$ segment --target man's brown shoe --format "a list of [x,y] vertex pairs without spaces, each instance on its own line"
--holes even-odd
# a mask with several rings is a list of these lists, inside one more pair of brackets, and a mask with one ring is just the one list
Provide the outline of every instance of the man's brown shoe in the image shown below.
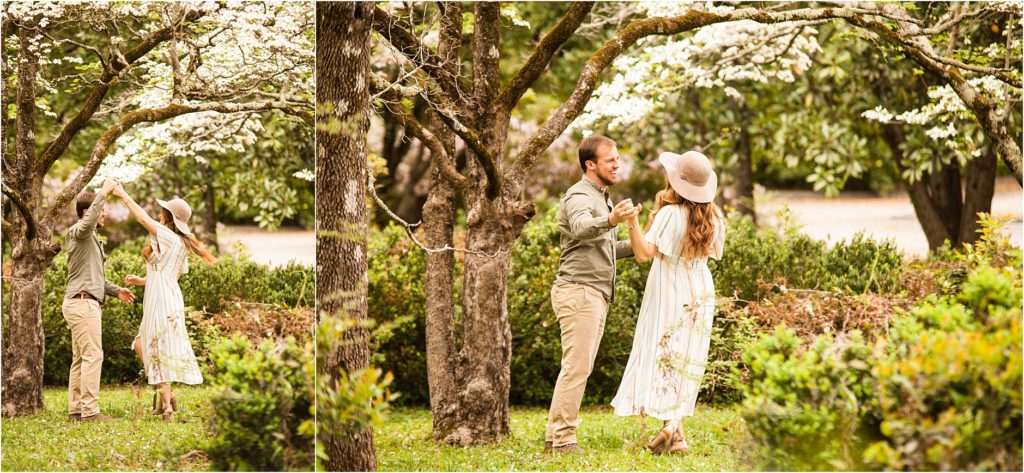
[[91,416],[82,416],[81,419],[82,422],[112,422],[118,420],[116,419],[101,413],[96,414]]
[[553,447],[553,452],[560,454],[565,454],[581,452],[584,450],[575,443],[571,443],[561,446],[557,447]]
[[69,422],[76,422],[81,421],[81,415],[80,413],[76,413],[74,414],[69,414]]
[[550,453],[553,447],[552,448],[553,443],[550,441],[545,441],[544,446],[544,453]]

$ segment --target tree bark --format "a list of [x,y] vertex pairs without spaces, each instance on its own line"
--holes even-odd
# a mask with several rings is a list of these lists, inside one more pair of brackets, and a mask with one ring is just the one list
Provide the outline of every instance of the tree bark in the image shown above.
[[205,166],[204,173],[206,177],[206,182],[210,184],[205,186],[203,190],[203,201],[204,207],[202,217],[202,240],[208,247],[216,250],[218,249],[217,228],[217,217],[215,187],[211,184],[214,182],[216,172],[208,162]]
[[967,167],[967,174],[964,191],[964,201],[959,230],[959,243],[974,243],[979,237],[977,232],[980,228],[977,214],[981,212],[990,213],[993,196],[997,164],[997,157],[993,146],[988,146],[982,155],[971,160]]
[[[335,3],[325,2],[317,5],[317,52],[318,103],[331,105],[328,109],[318,111],[316,136],[318,145],[316,166],[318,183],[317,202],[317,291],[318,309],[322,316],[335,317],[343,314],[359,321],[367,317],[367,299],[366,217],[367,155],[366,138],[369,125],[369,91],[367,81],[369,74],[369,36],[373,3]],[[347,432],[342,428],[324,429],[322,439],[328,459],[324,464],[330,471],[364,471],[377,469],[372,429],[368,428]],[[350,373],[369,365],[369,334],[365,326],[355,325],[326,357],[326,366],[318,367],[321,374],[333,376],[340,371]]]
[[[427,256],[425,281],[426,303],[425,326],[429,392],[435,439],[444,440],[440,433],[448,430],[457,423],[459,406],[455,399],[461,364],[456,336],[454,284],[455,266],[454,254],[450,252],[435,252]],[[435,136],[442,146],[431,152],[430,188],[423,212],[427,244],[434,248],[453,246],[455,219],[456,188],[442,169],[444,159],[454,160],[454,156],[443,157],[434,155],[455,149],[455,134],[437,119],[434,123]],[[438,5],[442,14],[438,53],[442,58],[450,58],[445,65],[447,73],[457,77],[460,66],[462,30],[462,4],[458,2],[443,2]]]
[[751,112],[748,103],[743,99],[735,100],[739,122],[739,134],[736,140],[736,146],[737,160],[734,175],[735,205],[738,212],[743,215],[749,215],[756,220],[753,191],[754,187],[754,181],[752,167],[750,130],[751,122]]
[[[954,236],[949,231],[943,220],[942,215],[937,208],[931,196],[927,184],[922,178],[913,182],[904,181],[918,220],[929,244],[930,249],[938,248],[947,240],[954,241]],[[905,136],[902,124],[885,124],[883,128],[883,135],[893,157],[893,161],[901,174],[905,170],[903,145],[905,141]]]

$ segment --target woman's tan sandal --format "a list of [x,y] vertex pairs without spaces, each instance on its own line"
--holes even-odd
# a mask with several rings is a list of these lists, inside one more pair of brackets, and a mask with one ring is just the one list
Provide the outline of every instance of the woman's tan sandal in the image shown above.
[[659,455],[665,452],[671,443],[672,435],[671,431],[667,429],[663,429],[648,443],[647,448],[654,454]]

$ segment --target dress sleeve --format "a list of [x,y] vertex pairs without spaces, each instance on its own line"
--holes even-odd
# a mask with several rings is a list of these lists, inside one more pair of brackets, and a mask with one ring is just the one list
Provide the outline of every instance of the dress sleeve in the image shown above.
[[178,276],[184,275],[184,274],[188,273],[189,269],[188,258],[187,252],[183,254],[183,255],[179,269]]
[[175,245],[180,244],[180,237],[172,231],[161,224],[156,224],[156,230],[155,240],[159,247],[158,249],[161,255],[166,252]]
[[677,211],[670,207],[664,207],[655,214],[653,223],[651,227],[645,235],[645,240],[649,243],[656,245],[659,251],[668,256],[679,256],[681,252],[682,238],[683,233],[678,230],[681,222]]
[[715,224],[715,233],[712,245],[712,252],[709,256],[717,260],[721,260],[724,250],[726,228],[726,223],[723,217],[719,214]]

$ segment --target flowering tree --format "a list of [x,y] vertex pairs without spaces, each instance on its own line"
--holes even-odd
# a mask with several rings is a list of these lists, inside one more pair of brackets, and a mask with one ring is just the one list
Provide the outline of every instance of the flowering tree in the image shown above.
[[[672,97],[679,89],[711,89],[708,93],[735,98],[720,113],[702,114],[712,130],[731,130],[716,137],[731,140],[735,148],[762,155],[765,161],[781,155],[786,166],[810,164],[809,182],[827,194],[835,194],[850,177],[858,177],[873,168],[893,169],[894,179],[904,181],[932,248],[948,240],[954,244],[975,239],[976,213],[990,208],[1000,130],[985,125],[950,84],[923,86],[945,82],[942,76],[909,60],[901,45],[875,44],[874,32],[840,23],[826,25],[822,31],[805,24],[754,25],[733,29],[707,27],[682,40],[668,40],[644,47],[616,61],[614,79],[599,88],[574,127],[585,130],[604,127],[635,136],[649,132],[630,125],[657,120],[655,113],[670,117],[664,128],[679,129],[678,117],[701,112],[677,106]],[[996,108],[995,119],[1011,132],[1011,142],[1020,140],[1019,71],[1021,54],[1020,4],[936,4],[913,13],[914,24],[933,25],[921,31],[946,52],[937,60],[946,63],[968,60],[962,73],[971,77],[960,88],[969,89]],[[752,124],[741,119],[749,109],[734,86],[739,78],[748,84],[746,95],[759,103]],[[680,132],[704,147],[717,142],[701,140],[705,134],[692,127]],[[739,158],[732,170],[740,187],[750,162]],[[960,181],[961,166],[968,183],[962,196],[958,186],[939,184],[945,180]],[[931,103],[900,114],[887,110],[923,101]],[[760,130],[751,151],[748,129]],[[886,165],[877,165],[879,153],[891,155]],[[889,16],[911,18],[911,12],[895,12]],[[790,85],[771,87],[768,77]],[[827,52],[819,47],[814,37],[821,36]],[[919,88],[928,95],[917,99]],[[730,154],[716,149],[717,157]],[[1013,168],[1012,153],[1006,163]],[[734,7],[711,7],[725,11]],[[880,148],[873,143],[891,143]]]
[[[103,170],[103,175],[131,179],[166,155],[202,151],[204,132],[233,146],[240,135],[244,147],[247,128],[221,136],[211,129],[224,117],[274,111],[311,123],[313,104],[313,12],[310,4],[220,3],[58,3],[8,2],[3,11],[4,52],[3,57],[3,235],[11,250],[9,277],[11,299],[9,330],[3,349],[3,416],[28,415],[42,407],[43,342],[39,310],[45,271],[60,248],[54,225],[74,198]],[[52,199],[44,201],[43,182],[50,172],[70,166],[78,168]],[[186,142],[195,136],[198,148],[174,149],[181,141],[163,139],[171,128]],[[102,166],[113,152],[114,157],[106,167]]]

